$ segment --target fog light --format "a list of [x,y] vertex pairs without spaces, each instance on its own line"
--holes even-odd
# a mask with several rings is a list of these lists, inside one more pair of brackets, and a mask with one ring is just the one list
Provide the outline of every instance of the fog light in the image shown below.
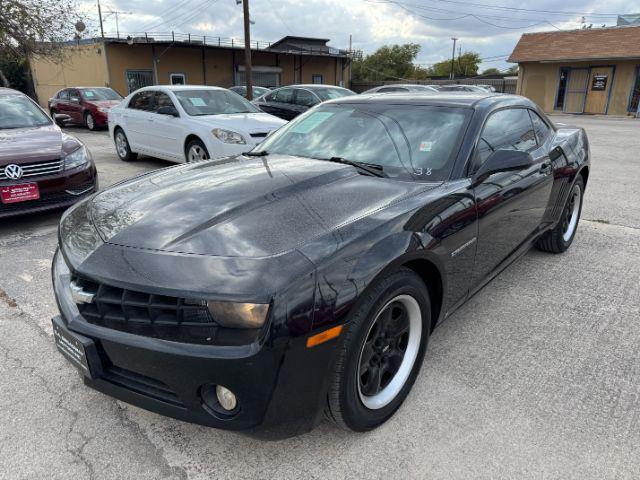
[[228,389],[220,385],[216,385],[216,395],[219,403],[225,410],[230,411],[234,410],[237,405],[237,400],[235,394]]

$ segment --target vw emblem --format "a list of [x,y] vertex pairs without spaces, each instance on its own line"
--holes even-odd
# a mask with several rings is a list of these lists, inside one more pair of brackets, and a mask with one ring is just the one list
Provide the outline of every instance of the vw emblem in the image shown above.
[[18,165],[15,164],[11,164],[6,166],[4,170],[6,177],[13,180],[17,180],[21,178],[23,175],[23,169]]

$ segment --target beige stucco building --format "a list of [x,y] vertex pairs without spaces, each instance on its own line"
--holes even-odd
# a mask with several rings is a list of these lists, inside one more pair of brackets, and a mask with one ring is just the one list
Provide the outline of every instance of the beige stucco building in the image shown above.
[[637,111],[640,98],[640,25],[523,34],[508,61],[520,64],[517,93],[526,96],[537,103],[547,112],[626,115]]
[[[43,105],[61,88],[76,86],[109,86],[124,96],[142,86],[158,84],[184,84],[213,85],[225,87],[244,84],[244,52],[242,44],[223,42],[214,38],[202,40],[183,39],[179,40],[142,37],[133,39],[93,39],[71,44],[65,47],[65,54],[62,61],[55,62],[45,57],[35,57],[31,59],[31,68],[39,103]],[[348,52],[326,46],[329,40],[299,37],[284,37],[281,41],[252,50],[253,79],[254,85],[273,87],[297,83],[319,83],[348,86]]]

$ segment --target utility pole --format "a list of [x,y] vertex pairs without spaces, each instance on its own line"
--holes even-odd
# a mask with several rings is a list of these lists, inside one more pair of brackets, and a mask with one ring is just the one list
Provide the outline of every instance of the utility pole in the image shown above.
[[251,53],[250,30],[249,1],[249,0],[243,0],[244,27],[245,47],[245,81],[247,94],[246,98],[250,101],[253,100],[252,89],[253,85],[252,80],[252,60]]
[[455,55],[456,43],[458,39],[459,38],[452,37],[453,42],[453,46],[451,64],[450,80],[453,80],[455,77],[454,73]]
[[101,34],[101,38],[105,39],[104,38],[103,20],[102,18],[100,2],[101,1],[97,0],[98,11],[99,17],[100,26]]

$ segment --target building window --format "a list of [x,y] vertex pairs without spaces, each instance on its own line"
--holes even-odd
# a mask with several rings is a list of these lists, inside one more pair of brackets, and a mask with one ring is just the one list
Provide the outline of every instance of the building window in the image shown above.
[[186,83],[186,75],[183,73],[170,73],[170,84],[173,85],[185,85]]
[[569,68],[560,68],[560,75],[559,79],[558,88],[554,109],[562,110],[564,106],[565,95],[569,73]]
[[312,83],[315,84],[322,84],[324,83],[323,79],[323,75],[319,74],[313,74],[312,77]]
[[635,79],[631,93],[628,111],[633,112],[637,112],[640,101],[640,66],[636,67],[636,72]]
[[125,72],[128,94],[142,87],[149,86],[154,84],[153,79],[153,72],[150,70],[128,70]]

